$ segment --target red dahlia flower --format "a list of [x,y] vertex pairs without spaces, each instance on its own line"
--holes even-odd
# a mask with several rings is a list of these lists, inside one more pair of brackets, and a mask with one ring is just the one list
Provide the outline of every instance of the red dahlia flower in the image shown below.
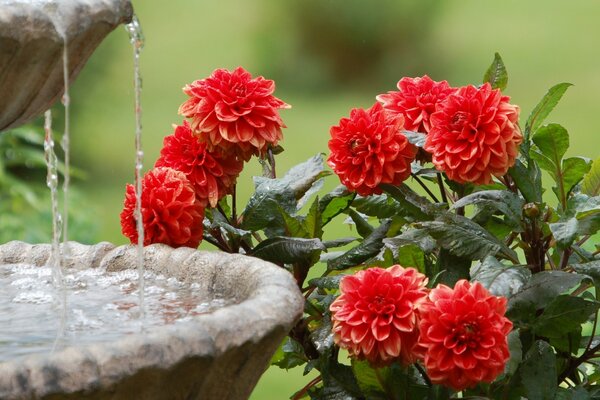
[[376,98],[384,107],[388,111],[394,113],[401,114],[405,117],[404,129],[411,131],[426,133],[430,132],[430,115],[436,111],[436,105],[457,89],[450,87],[447,81],[436,82],[426,75],[422,77],[412,78],[406,77],[402,78],[397,84],[399,91],[390,91],[385,94],[380,94]]
[[424,149],[432,154],[432,160],[437,169],[445,172],[451,180],[461,183],[471,182],[478,184],[488,184],[492,182],[492,176],[503,176],[513,164],[518,153],[518,146],[523,139],[518,125],[519,107],[508,103],[510,98],[501,94],[500,90],[493,90],[487,82],[479,88],[472,86],[462,87],[439,104],[435,113],[431,115],[431,129],[427,137]]
[[456,284],[454,289],[441,285],[431,291],[426,302],[419,308],[421,320],[419,325],[421,334],[419,341],[421,349],[425,349],[424,360],[428,375],[433,383],[445,385],[457,390],[473,387],[481,382],[491,383],[503,370],[509,356],[507,337],[512,328],[512,324],[504,315],[506,311],[506,298],[491,295],[480,283],[461,280]]
[[232,150],[247,160],[254,154],[258,155],[263,154],[269,144],[276,145],[282,138],[281,128],[285,126],[279,115],[278,109],[291,107],[272,95],[275,89],[275,83],[260,76],[254,79],[242,66],[231,72],[225,69],[216,69],[210,77],[186,85],[183,90],[190,98],[180,106],[179,113],[191,120],[191,129],[212,147],[219,147],[225,150]]
[[[194,188],[188,181],[183,173],[174,169],[161,167],[152,170],[145,174],[142,181],[142,197],[141,201],[144,230],[144,246],[155,243],[163,243],[173,247],[180,247],[184,246],[196,248],[202,239],[203,227],[204,209],[195,197]],[[122,232],[135,245],[138,241],[138,236],[136,228],[135,212],[136,199],[134,185],[127,184],[124,204],[124,208],[120,215],[121,219]]]
[[184,121],[182,126],[176,126],[173,134],[165,137],[159,158],[154,167],[169,167],[184,173],[189,181],[194,187],[197,198],[205,208],[209,203],[211,207],[216,207],[218,201],[226,195],[230,193],[243,167],[243,161],[234,154],[224,154],[220,149],[216,148],[212,151],[208,150],[206,143],[201,142],[193,135],[188,122]]
[[427,277],[412,268],[404,268],[399,265],[386,269],[376,267],[360,271],[341,280],[340,287],[341,295],[331,304],[334,338],[335,343],[340,347],[348,350],[351,356],[367,360],[376,366],[383,366],[398,360],[405,365],[413,363],[417,360],[418,323],[417,308],[427,295]]
[[332,127],[330,131],[331,138],[328,144],[331,153],[327,160],[328,164],[339,177],[341,181],[349,190],[356,191],[361,195],[380,194],[379,184],[386,183],[398,185],[410,176],[411,170],[411,163],[414,159],[416,154],[416,147],[409,143],[407,139],[401,132],[405,120],[401,114],[394,115],[386,112],[381,104],[377,103],[367,110],[361,109],[351,109],[350,118],[342,118],[338,126]]

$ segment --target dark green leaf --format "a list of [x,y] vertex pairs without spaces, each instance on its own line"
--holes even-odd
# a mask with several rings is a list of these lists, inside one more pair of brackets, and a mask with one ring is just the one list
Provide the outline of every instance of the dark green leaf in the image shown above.
[[350,208],[346,211],[354,223],[357,233],[364,238],[369,236],[373,232],[374,228],[368,223],[364,217],[357,212]]
[[290,264],[297,262],[303,262],[312,259],[316,252],[327,250],[320,239],[311,239],[282,237],[274,237],[265,240],[258,244],[249,255],[279,264],[286,263]]
[[417,147],[422,148],[424,145],[427,137],[425,133],[411,131],[403,130],[402,133],[405,137],[406,136],[409,142]]
[[319,202],[319,208],[322,220],[322,226],[326,225],[329,222],[336,216],[345,211],[349,207],[356,196],[356,193],[350,193],[344,185],[340,185],[331,192],[325,195]]
[[556,381],[556,357],[550,345],[542,340],[535,342],[524,358],[524,360],[520,367],[519,372],[528,399],[545,400],[553,400],[554,398],[557,386]]
[[596,285],[600,285],[600,260],[597,260],[589,262],[580,264],[572,264],[571,266],[576,272],[580,274],[584,274],[590,276],[596,283]]
[[472,279],[480,282],[493,294],[497,296],[503,296],[508,298],[518,292],[531,277],[531,272],[527,268],[511,265],[505,265],[501,263],[494,257],[488,256],[482,261],[474,265],[471,269],[470,274]]
[[451,287],[454,286],[457,281],[461,279],[469,279],[469,272],[472,261],[467,258],[457,256],[451,253],[446,249],[442,248],[438,254],[436,270],[441,272],[431,283],[443,283]]
[[315,278],[310,280],[309,283],[310,286],[314,286],[322,289],[326,289],[333,290],[338,289],[341,280],[345,275],[340,274],[340,275],[320,277],[321,278]]
[[580,157],[572,157],[563,160],[562,165],[562,170],[564,186],[565,193],[569,193],[573,187],[579,182],[590,169],[591,165],[590,160]]
[[321,320],[321,324],[310,334],[310,338],[316,349],[320,354],[324,354],[332,348],[334,344],[333,337],[332,325],[329,313],[325,313]]
[[474,260],[479,260],[484,258],[489,255],[498,255],[511,260],[517,260],[516,254],[503,243],[480,226],[469,219],[462,216],[446,213],[439,217],[434,221],[428,221],[421,223],[418,227],[427,231],[432,237],[436,239],[439,245],[447,249],[454,254],[460,257],[464,257]]
[[543,190],[541,181],[542,175],[540,170],[536,163],[531,159],[527,167],[521,160],[517,159],[514,166],[509,169],[509,173],[517,185],[518,189],[523,195],[527,202],[534,203],[541,203]]
[[399,212],[408,219],[423,221],[432,219],[441,212],[445,211],[442,207],[431,203],[424,197],[420,196],[406,185],[405,184],[397,186],[386,184],[381,184],[380,188],[390,194],[394,199],[400,203],[400,208]]
[[588,173],[584,177],[581,186],[581,192],[591,197],[600,195],[600,158],[596,158],[598,159],[594,160]]
[[389,218],[396,215],[400,212],[400,204],[391,197],[385,194],[380,195],[374,195],[363,197],[358,195],[354,200],[352,205],[357,211],[366,215],[381,218]]
[[306,363],[307,359],[301,344],[287,336],[271,359],[271,364],[287,370]]
[[496,52],[492,63],[484,75],[483,81],[484,83],[489,82],[493,89],[497,89],[504,90],[508,83],[508,76],[506,68],[499,53]]
[[569,388],[565,388],[559,387],[554,399],[555,400],[591,400],[592,398],[590,394],[582,387]]
[[561,248],[565,248],[569,246],[574,240],[578,236],[579,228],[579,224],[576,218],[571,218],[565,221],[553,223],[548,224],[549,227],[556,241]]
[[484,210],[489,210],[498,211],[507,217],[507,221],[512,225],[517,226],[520,224],[522,209],[524,202],[517,194],[506,190],[487,190],[471,194],[460,199],[452,205],[452,209],[462,207],[473,204]]
[[403,246],[411,244],[415,244],[427,254],[432,253],[437,248],[436,241],[428,234],[426,230],[411,228],[399,235],[391,238],[387,238],[383,239],[384,245],[393,252],[395,258],[398,258],[398,249]]
[[357,240],[357,238],[355,237],[343,237],[345,238],[341,238],[332,240],[323,241],[323,243],[327,249],[332,248],[341,247],[351,243]]
[[505,366],[503,374],[508,375],[513,375],[517,371],[518,367],[522,361],[523,356],[522,351],[522,345],[519,334],[519,330],[517,329],[510,332],[507,338],[508,345],[510,353],[510,358]]
[[518,306],[530,303],[539,309],[543,308],[551,301],[559,295],[571,289],[586,279],[585,275],[560,271],[544,271],[533,275],[531,279],[516,293],[509,298],[508,305],[509,310]]
[[386,236],[391,224],[391,220],[384,220],[379,227],[374,230],[371,235],[366,238],[357,246],[349,250],[337,258],[328,261],[327,266],[328,270],[341,270],[359,265],[378,254],[383,246],[383,240]]
[[534,330],[538,335],[550,338],[560,338],[575,330],[581,328],[581,324],[587,321],[592,313],[596,311],[600,305],[600,303],[568,295],[560,295],[550,302],[540,317],[535,321]]
[[529,140],[529,135],[537,130],[537,129],[544,121],[560,100],[568,88],[568,87],[573,85],[569,83],[559,83],[548,90],[540,102],[538,103],[529,116],[525,125],[525,141]]
[[307,230],[304,223],[300,219],[300,218],[289,215],[282,207],[278,207],[278,210],[283,221],[283,225],[284,231],[286,236],[304,238],[310,238],[309,232]]
[[303,224],[308,234],[308,238],[321,238],[323,234],[322,223],[322,218],[319,206],[319,200],[318,195],[309,210],[307,214],[303,219]]

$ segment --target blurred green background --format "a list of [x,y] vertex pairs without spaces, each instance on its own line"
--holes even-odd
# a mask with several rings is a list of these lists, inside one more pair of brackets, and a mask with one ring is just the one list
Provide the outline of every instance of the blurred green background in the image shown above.
[[[147,39],[140,63],[144,82],[142,98],[145,157],[144,170],[151,168],[158,155],[164,136],[173,132],[170,124],[182,122],[176,111],[185,98],[181,90],[186,83],[208,76],[214,69],[243,66],[252,73],[277,80],[277,96],[294,107],[281,113],[287,125],[283,146],[286,150],[278,159],[279,173],[319,152],[326,152],[329,128],[354,107],[369,107],[376,95],[394,88],[400,77],[428,74],[435,80],[447,80],[454,86],[480,82],[496,51],[502,55],[509,72],[508,93],[521,108],[524,118],[550,86],[563,80],[574,84],[549,119],[564,125],[572,134],[569,154],[597,158],[600,154],[600,72],[600,23],[600,3],[592,0],[568,2],[553,0],[487,2],[464,0],[460,2],[380,0],[291,0],[203,1],[195,0],[133,1]],[[125,29],[117,29],[99,47],[72,87],[72,160],[86,175],[74,183],[79,193],[70,203],[82,220],[94,221],[75,230],[69,238],[86,242],[104,240],[119,244],[127,242],[120,234],[119,219],[125,184],[134,180],[134,129],[132,52]],[[310,380],[298,369],[287,372],[270,368],[253,393],[252,399],[285,399]],[[12,238],[40,241],[49,239],[27,233],[23,227],[36,218],[48,221],[49,204],[46,211],[18,209],[20,217],[12,216],[12,231],[5,222],[2,230]],[[250,175],[260,173],[258,162],[252,161],[238,182],[242,201],[252,190]],[[337,185],[336,177],[329,177],[327,187]]]

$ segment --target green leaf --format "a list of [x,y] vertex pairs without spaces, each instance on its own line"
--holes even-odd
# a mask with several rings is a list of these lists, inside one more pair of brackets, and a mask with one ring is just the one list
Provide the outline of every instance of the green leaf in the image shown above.
[[[447,249],[441,248],[437,259],[436,270],[441,273],[430,283],[443,283],[451,287],[453,287],[458,280],[463,279],[468,279],[470,267],[472,262],[469,258],[461,257],[451,253]],[[432,273],[427,275],[432,276]]]
[[398,186],[387,184],[381,184],[380,188],[390,194],[394,199],[400,203],[399,213],[407,218],[416,221],[423,221],[430,220],[440,213],[445,211],[442,206],[436,205],[430,202],[424,197],[420,196],[406,185],[405,184]]
[[584,274],[589,276],[595,281],[596,285],[600,285],[600,260],[595,260],[590,262],[578,264],[572,264],[571,266],[576,272],[580,274]]
[[374,230],[371,235],[364,239],[360,244],[344,253],[339,257],[328,261],[327,266],[327,270],[341,270],[359,265],[378,254],[383,246],[383,243],[382,239],[386,237],[388,231],[391,225],[391,220],[384,220],[379,227]]
[[522,209],[524,202],[517,194],[506,190],[488,190],[478,192],[465,196],[454,203],[451,209],[462,207],[473,204],[477,206],[482,212],[489,212],[498,211],[506,216],[507,222],[516,227],[520,225]]
[[536,319],[534,326],[534,330],[537,335],[549,338],[560,338],[575,330],[581,328],[581,324],[587,321],[592,314],[599,308],[600,303],[569,295],[560,295],[553,300],[544,310],[541,316]]
[[347,275],[339,274],[341,275],[328,276],[311,279],[309,282],[309,286],[314,286],[321,289],[336,290],[338,289],[342,278]]
[[351,243],[357,240],[357,238],[355,237],[344,237],[339,239],[329,240],[323,241],[323,243],[327,249],[345,246],[346,245]]
[[278,207],[279,212],[283,220],[283,224],[284,230],[286,236],[304,238],[309,238],[311,237],[305,226],[301,220],[297,217],[292,216],[287,213],[282,207]]
[[438,244],[457,256],[464,257],[474,260],[484,259],[488,255],[498,255],[514,261],[518,260],[516,253],[480,226],[469,219],[465,217],[448,213],[444,213],[434,221],[427,221],[417,225],[418,228],[421,228],[428,232],[433,238],[437,240]]
[[287,336],[271,359],[271,364],[287,370],[303,364],[307,362],[307,358],[304,354],[304,350],[301,345],[301,344]]
[[471,269],[470,274],[472,279],[481,282],[493,295],[500,296],[509,297],[518,292],[531,277],[531,273],[529,269],[520,266],[508,265],[504,265],[492,256],[488,256],[482,261],[474,265]]
[[[583,201],[573,202],[575,209],[569,211],[575,211],[575,216],[570,218],[564,219],[558,222],[548,224],[549,227],[560,248],[565,248],[570,246],[577,237],[587,235],[594,235],[600,228],[600,197],[593,197]],[[573,196],[573,198],[585,197],[585,195]]]
[[598,159],[594,160],[589,171],[583,178],[581,186],[581,192],[591,197],[600,195],[600,158],[596,158]]
[[322,223],[322,218],[319,206],[319,200],[318,195],[309,210],[307,214],[303,219],[303,223],[306,230],[309,238],[321,238],[323,234]]
[[354,223],[354,224],[359,235],[364,238],[370,235],[374,231],[374,227],[370,225],[362,215],[350,208],[347,211],[348,214]]
[[584,175],[590,170],[591,164],[590,160],[585,158],[579,157],[571,157],[563,160],[562,165],[562,170],[564,187],[565,193],[569,193],[576,184],[583,179]]
[[519,190],[523,195],[526,201],[530,203],[541,203],[543,190],[542,187],[542,174],[537,164],[533,160],[529,160],[527,167],[521,160],[517,159],[514,166],[509,169],[509,173],[515,182]]
[[496,52],[492,63],[484,75],[483,80],[484,83],[489,82],[493,89],[497,89],[504,90],[508,83],[508,76],[506,68],[499,53]]
[[522,361],[523,356],[522,351],[522,344],[520,339],[519,330],[515,329],[516,330],[511,331],[507,337],[507,340],[510,353],[510,357],[505,367],[503,374],[506,375],[513,375],[517,371],[518,367]]
[[274,237],[265,240],[258,244],[249,255],[279,264],[286,263],[288,264],[310,260],[314,257],[315,252],[325,251],[326,249],[321,240],[316,238],[312,239],[284,237]]
[[526,304],[530,304],[539,309],[546,307],[553,299],[571,289],[582,282],[587,277],[584,275],[559,271],[544,271],[532,275],[531,279],[516,293],[509,297],[508,308],[510,310]]
[[393,252],[395,258],[398,258],[398,251],[401,247],[412,244],[416,245],[427,254],[432,253],[437,248],[436,241],[424,230],[411,228],[399,235],[391,238],[387,238],[383,239],[385,246]]
[[[554,173],[561,165],[561,161],[569,146],[569,136],[567,130],[559,124],[549,124],[538,129],[533,136],[532,139],[541,153],[544,157],[539,157],[535,159],[540,163],[540,167]],[[546,159],[541,163],[540,159]],[[551,167],[547,164],[550,163]]]
[[316,349],[320,354],[324,354],[330,350],[334,345],[332,326],[331,319],[328,312],[322,316],[321,323],[315,330],[310,333],[310,338]]
[[399,203],[385,193],[380,195],[362,196],[357,196],[351,205],[359,212],[366,215],[379,218],[389,218],[398,214],[401,208]]
[[319,202],[319,208],[322,220],[322,227],[328,223],[336,216],[348,209],[356,196],[356,193],[350,193],[344,185],[340,185],[331,192],[325,195]]
[[398,250],[398,254],[396,258],[399,264],[405,267],[413,267],[421,272],[425,272],[425,255],[423,251],[418,246],[413,244],[409,244],[401,247]]
[[417,147],[421,148],[425,145],[426,137],[427,137],[425,133],[411,131],[403,130],[402,133],[407,138],[409,142]]
[[525,141],[528,141],[531,133],[535,132],[558,103],[566,91],[573,84],[567,83],[559,83],[548,90],[542,99],[533,110],[527,120],[525,126]]
[[352,370],[362,392],[368,399],[379,399],[384,400],[388,398],[382,385],[378,377],[378,375],[384,379],[388,379],[389,372],[389,368],[381,368],[376,371],[371,367],[367,361],[363,361],[352,358],[351,363]]
[[527,398],[539,400],[553,400],[557,389],[556,378],[557,374],[556,367],[556,357],[550,345],[540,340],[535,342],[524,358],[523,362],[520,367],[519,372],[521,379]]
[[553,235],[553,236],[560,248],[565,248],[569,246],[575,239],[579,233],[579,224],[576,218],[570,218],[567,220],[562,222],[550,223],[548,225]]

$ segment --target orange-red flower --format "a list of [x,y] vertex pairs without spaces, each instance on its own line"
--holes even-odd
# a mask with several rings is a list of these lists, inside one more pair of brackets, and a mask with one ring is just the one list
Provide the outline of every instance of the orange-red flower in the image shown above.
[[[196,198],[193,186],[188,181],[183,173],[174,169],[161,167],[151,170],[143,176],[142,185],[141,207],[144,230],[144,246],[155,243],[163,243],[173,247],[180,247],[184,246],[196,248],[202,240],[203,228],[204,209]],[[136,200],[134,185],[127,184],[124,204],[124,208],[120,215],[121,219],[122,232],[135,245],[138,241],[138,236],[136,228],[135,210]]]
[[377,186],[382,183],[386,183],[398,185],[410,176],[411,170],[411,163],[414,159],[416,154],[416,147],[409,143],[407,139],[401,132],[405,118],[399,114],[391,114],[385,111],[381,104],[377,103],[367,110],[361,109],[351,109],[350,118],[342,118],[338,126],[333,126],[330,131],[331,138],[328,144],[331,153],[327,161],[329,165],[339,177],[342,183],[350,190],[355,191],[362,195],[379,194],[383,191]]
[[374,267],[343,278],[340,284],[341,295],[331,304],[334,338],[335,343],[340,347],[348,350],[351,356],[367,360],[376,366],[383,366],[398,360],[405,365],[413,363],[417,360],[418,323],[417,308],[427,295],[427,277],[412,268],[403,268],[399,264],[387,269]]
[[218,147],[210,151],[205,143],[200,141],[193,135],[188,122],[184,121],[182,125],[174,127],[174,133],[165,137],[159,158],[154,167],[169,167],[183,172],[196,191],[196,197],[205,208],[209,203],[211,207],[216,207],[218,201],[226,195],[230,193],[243,167],[243,161],[234,154],[224,154]]
[[401,114],[405,117],[404,130],[426,133],[430,132],[430,115],[436,111],[436,105],[457,89],[450,87],[447,81],[435,82],[429,76],[425,75],[421,77],[412,78],[408,77],[403,77],[397,84],[399,91],[390,91],[385,94],[381,94],[376,97],[378,101],[382,103],[385,109],[391,112]]
[[513,164],[518,153],[518,147],[522,140],[522,136],[518,126],[519,107],[509,103],[510,98],[501,94],[500,89],[493,90],[487,82],[479,88],[472,86],[462,87],[439,104],[435,113],[431,115],[431,129],[427,137],[424,149],[432,154],[432,161],[438,170],[444,171],[451,180],[462,183],[490,184],[493,176],[503,176]]
[[512,327],[512,323],[504,316],[506,311],[506,298],[491,295],[479,282],[471,283],[465,280],[460,280],[453,289],[441,284],[430,292],[427,301],[420,306],[420,326],[421,335],[419,341],[421,349],[425,349],[424,360],[428,375],[433,383],[445,385],[457,390],[473,387],[481,382],[491,382],[502,372],[510,355],[506,338]]
[[266,79],[261,76],[254,78],[242,66],[231,72],[225,69],[217,69],[207,78],[195,81],[182,89],[190,98],[180,106],[179,113],[191,120],[191,128],[200,138],[211,146],[233,151],[247,160],[254,154],[259,155],[264,153],[268,145],[276,145],[282,138],[281,128],[286,127],[280,117],[278,109],[289,108],[290,106],[274,96],[275,85],[274,81]]

